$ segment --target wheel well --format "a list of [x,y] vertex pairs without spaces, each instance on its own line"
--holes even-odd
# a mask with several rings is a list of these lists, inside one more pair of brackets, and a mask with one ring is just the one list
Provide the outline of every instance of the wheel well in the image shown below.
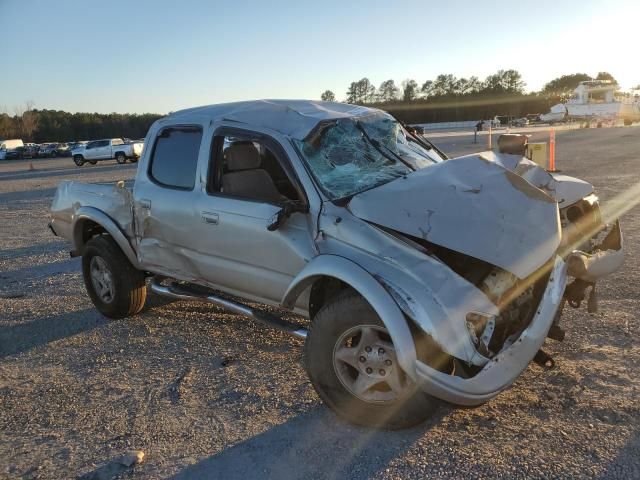
[[121,154],[122,155],[126,157],[126,153],[122,151],[117,151],[116,153],[115,151],[114,157],[116,157]]
[[84,156],[81,154],[77,154],[73,155],[74,158],[78,158],[79,157],[83,159],[84,159]]
[[348,284],[334,277],[324,276],[314,281],[311,287],[309,298],[309,318],[313,319],[316,314],[326,302],[344,290],[351,288]]
[[107,233],[106,229],[99,224],[91,220],[86,220],[81,224],[82,242],[83,248],[89,240],[95,236]]

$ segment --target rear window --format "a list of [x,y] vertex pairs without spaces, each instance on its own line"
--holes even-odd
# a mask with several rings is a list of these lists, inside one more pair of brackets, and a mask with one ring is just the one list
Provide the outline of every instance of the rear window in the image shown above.
[[151,178],[160,184],[167,187],[192,190],[195,184],[195,177],[198,157],[202,136],[202,129],[198,127],[174,127],[164,129],[158,136],[155,143],[151,159],[150,172]]

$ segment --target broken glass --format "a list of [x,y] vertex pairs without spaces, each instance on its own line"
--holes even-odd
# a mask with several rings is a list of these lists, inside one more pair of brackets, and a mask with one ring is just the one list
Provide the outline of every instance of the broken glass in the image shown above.
[[333,200],[353,195],[389,182],[410,172],[431,165],[434,161],[425,148],[410,137],[401,125],[392,117],[382,112],[364,117],[354,117],[321,122],[303,141],[293,140],[324,192]]

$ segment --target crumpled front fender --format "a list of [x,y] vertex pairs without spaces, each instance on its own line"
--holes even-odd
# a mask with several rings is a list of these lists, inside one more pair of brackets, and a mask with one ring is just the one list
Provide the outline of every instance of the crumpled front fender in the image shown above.
[[414,342],[406,320],[401,310],[391,296],[379,282],[369,273],[359,265],[343,257],[328,254],[315,257],[294,279],[283,297],[282,306],[291,309],[299,295],[321,277],[331,277],[342,281],[354,288],[371,306],[376,312],[387,329],[396,349],[398,361],[405,372],[415,380],[416,354]]

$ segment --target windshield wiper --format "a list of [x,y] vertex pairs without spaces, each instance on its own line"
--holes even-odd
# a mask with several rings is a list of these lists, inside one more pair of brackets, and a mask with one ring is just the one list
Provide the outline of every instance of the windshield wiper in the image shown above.
[[354,120],[356,127],[360,130],[367,141],[386,158],[390,160],[394,160],[390,156],[384,153],[383,148],[389,152],[396,159],[413,171],[417,170],[411,165],[411,164],[407,162],[399,155],[382,143],[375,139],[372,139],[368,134],[365,129],[358,120]]

